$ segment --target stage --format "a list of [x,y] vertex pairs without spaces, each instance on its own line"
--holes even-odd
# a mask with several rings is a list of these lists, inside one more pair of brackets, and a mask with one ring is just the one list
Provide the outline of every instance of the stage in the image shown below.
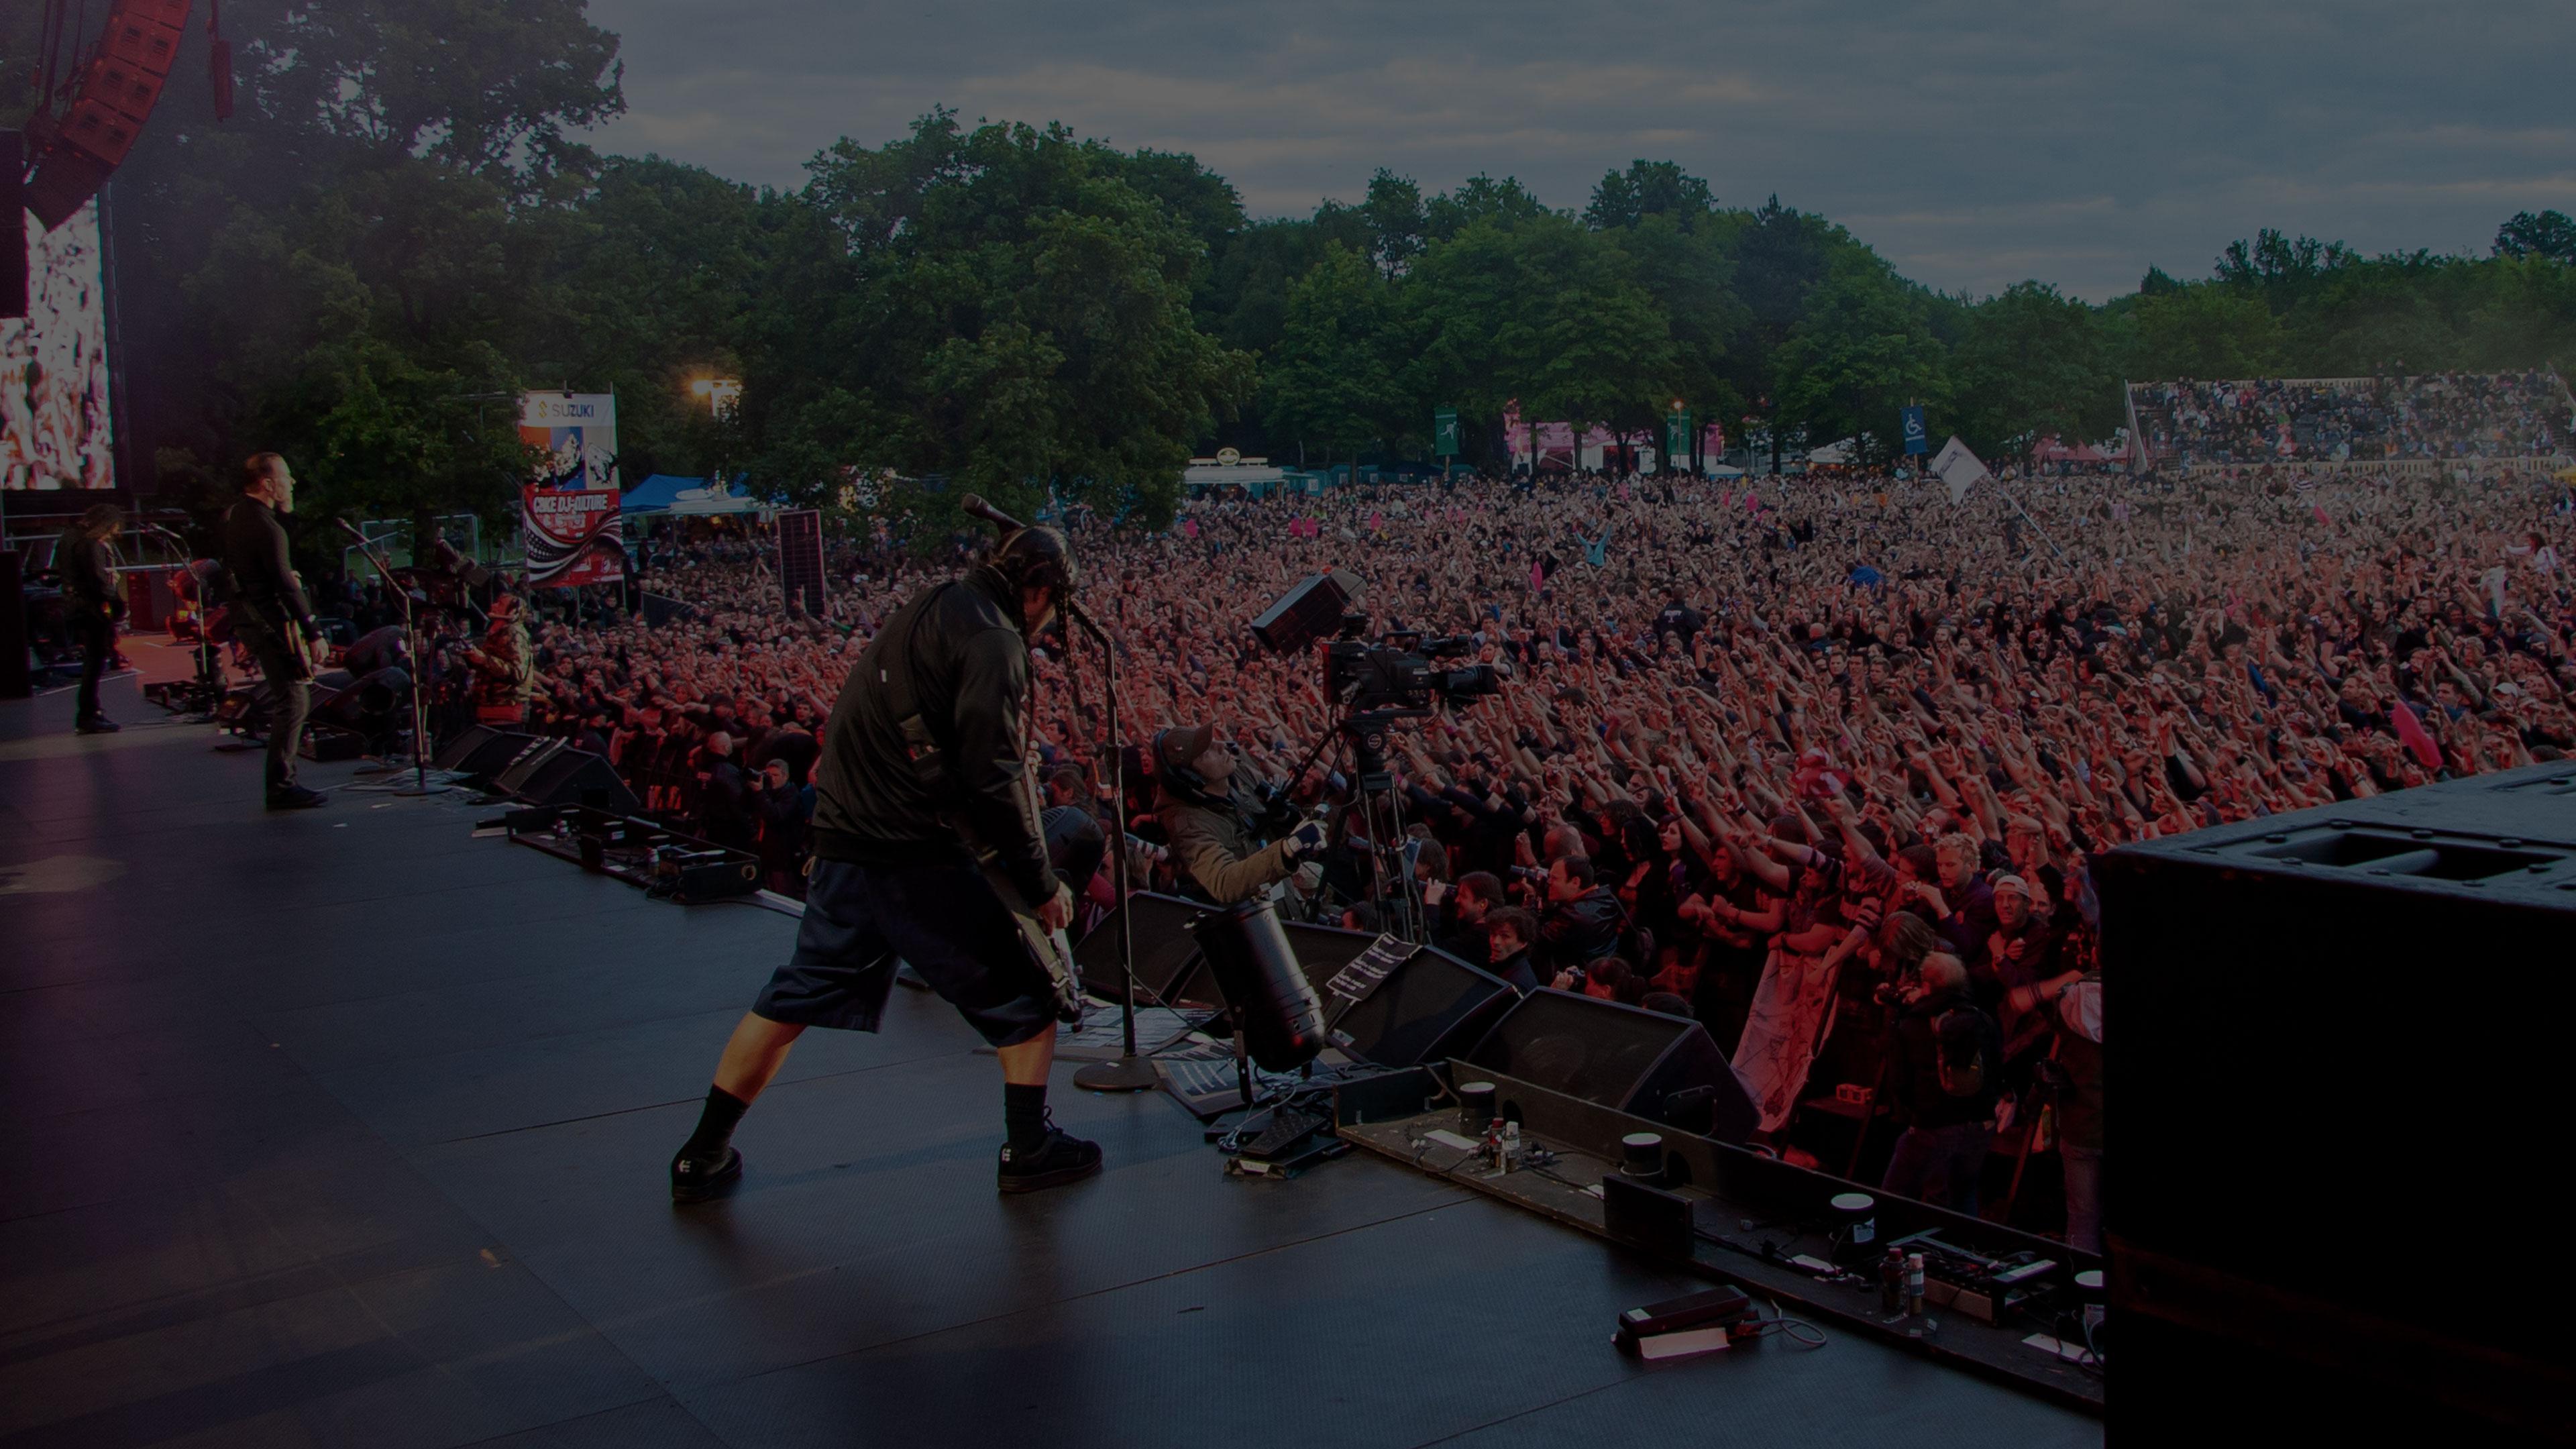
[[1104,1178],[1016,1200],[995,1194],[999,1075],[962,1022],[936,999],[899,991],[882,1036],[810,1032],[738,1134],[748,1173],[728,1200],[675,1210],[664,1178],[728,1030],[792,939],[793,920],[749,904],[678,907],[499,839],[475,839],[465,799],[356,794],[351,764],[306,767],[334,802],[305,814],[262,814],[257,753],[216,753],[210,727],[170,725],[124,678],[106,692],[121,735],[73,738],[68,692],[0,705],[0,1008],[10,1192],[0,1206],[0,1446],[229,1445],[1179,1445],[1695,1443],[2096,1445],[2099,1421],[1847,1332],[1812,1352],[1775,1338],[1700,1359],[1640,1366],[1607,1344],[1618,1311],[1706,1286],[1530,1215],[1361,1152],[1289,1181],[1228,1180],[1195,1122],[1163,1095],[1091,1096],[1057,1070],[1056,1118],[1106,1148]]

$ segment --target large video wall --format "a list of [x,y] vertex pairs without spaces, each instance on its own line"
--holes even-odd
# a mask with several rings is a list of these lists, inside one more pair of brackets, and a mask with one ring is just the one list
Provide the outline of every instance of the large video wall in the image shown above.
[[15,489],[105,488],[113,486],[112,436],[100,228],[95,201],[49,232],[29,216],[29,316],[24,320],[0,319],[0,487]]

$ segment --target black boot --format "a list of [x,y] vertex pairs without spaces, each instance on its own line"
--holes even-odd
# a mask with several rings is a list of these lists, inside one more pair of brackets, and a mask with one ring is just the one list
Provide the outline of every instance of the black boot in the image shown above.
[[327,794],[299,786],[289,786],[282,790],[272,790],[267,794],[266,807],[269,811],[283,811],[309,809],[328,803],[329,798]]
[[121,727],[103,716],[94,716],[75,723],[75,732],[82,735],[101,734],[118,732]]

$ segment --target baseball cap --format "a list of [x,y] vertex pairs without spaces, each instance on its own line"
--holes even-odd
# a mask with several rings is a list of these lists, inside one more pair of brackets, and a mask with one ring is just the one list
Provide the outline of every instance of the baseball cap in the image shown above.
[[1175,727],[1163,733],[1157,744],[1158,764],[1164,773],[1185,767],[1206,751],[1213,737],[1213,728],[1204,724]]

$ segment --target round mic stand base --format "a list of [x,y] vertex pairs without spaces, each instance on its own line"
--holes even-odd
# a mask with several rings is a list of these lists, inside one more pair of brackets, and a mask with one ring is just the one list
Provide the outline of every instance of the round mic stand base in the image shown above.
[[1123,1092],[1149,1090],[1159,1086],[1161,1079],[1148,1058],[1131,1054],[1085,1066],[1074,1073],[1073,1082],[1078,1088],[1100,1092]]

